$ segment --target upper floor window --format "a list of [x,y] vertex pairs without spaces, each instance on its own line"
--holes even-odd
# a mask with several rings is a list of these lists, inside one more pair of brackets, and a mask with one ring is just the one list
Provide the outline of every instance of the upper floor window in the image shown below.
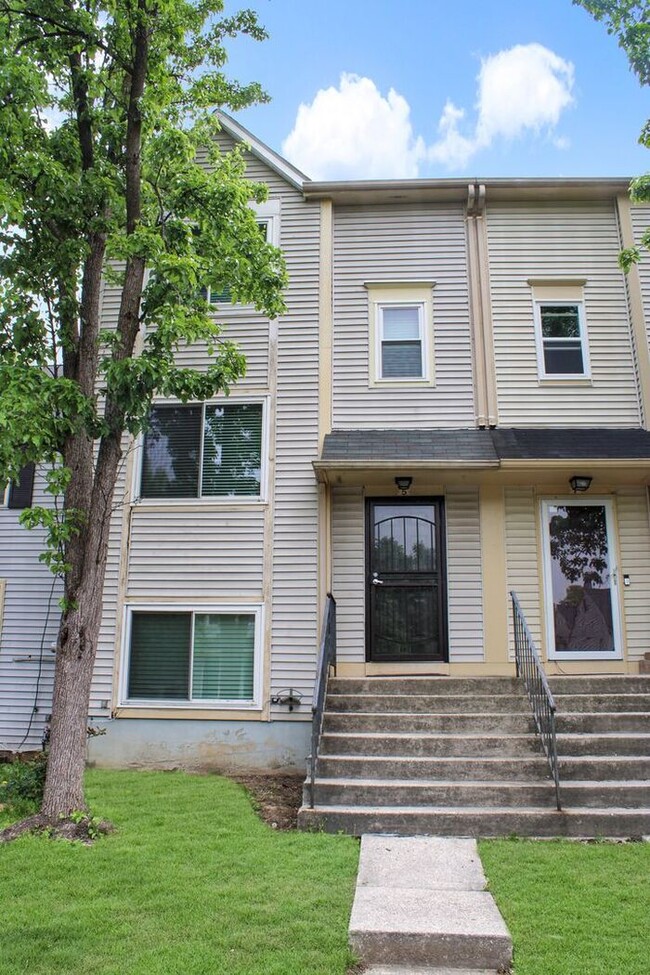
[[[265,241],[275,246],[279,246],[279,235],[280,215],[279,200],[250,205],[256,214],[258,228]],[[230,304],[232,300],[230,288],[221,284],[217,280],[208,283],[200,290],[210,305]]]
[[366,284],[369,295],[370,327],[370,385],[433,384],[433,354],[432,284],[406,282],[396,284]]
[[532,286],[538,362],[539,379],[588,379],[590,375],[587,334],[584,306],[583,289],[585,280],[567,281],[528,281]]
[[262,498],[264,481],[264,458],[263,441],[264,411],[262,402],[230,403],[224,404],[210,403],[186,405],[158,405],[152,408],[149,428],[144,435],[140,493],[142,498],[188,499],[197,498]]

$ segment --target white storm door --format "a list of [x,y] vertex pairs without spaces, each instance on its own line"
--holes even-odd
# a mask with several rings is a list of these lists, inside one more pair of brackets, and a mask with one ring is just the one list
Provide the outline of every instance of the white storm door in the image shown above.
[[619,606],[618,573],[613,542],[613,514],[611,500],[577,500],[573,498],[542,501],[546,622],[549,659],[580,660],[619,659],[623,656]]

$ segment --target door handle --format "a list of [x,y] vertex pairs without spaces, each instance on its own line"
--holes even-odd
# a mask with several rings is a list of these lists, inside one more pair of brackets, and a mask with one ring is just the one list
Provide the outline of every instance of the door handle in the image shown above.
[[372,579],[372,584],[376,586],[382,585],[385,583],[384,582],[376,577]]

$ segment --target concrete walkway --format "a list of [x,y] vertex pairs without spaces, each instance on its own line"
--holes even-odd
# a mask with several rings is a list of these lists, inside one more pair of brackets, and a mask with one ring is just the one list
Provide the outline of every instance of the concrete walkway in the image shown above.
[[349,932],[350,944],[362,963],[371,967],[365,975],[483,975],[509,969],[512,959],[512,942],[504,921],[490,893],[486,891],[486,883],[475,840],[432,837],[401,838],[376,835],[363,835],[361,843],[361,856]]

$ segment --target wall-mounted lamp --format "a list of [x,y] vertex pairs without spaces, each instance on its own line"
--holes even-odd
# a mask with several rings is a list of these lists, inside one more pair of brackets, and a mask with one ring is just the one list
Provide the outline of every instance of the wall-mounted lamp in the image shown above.
[[574,494],[577,493],[583,493],[589,490],[592,481],[592,477],[586,476],[575,475],[570,478],[569,482]]
[[398,476],[394,478],[397,489],[401,492],[402,496],[407,494],[412,484],[413,480],[412,476]]
[[301,705],[302,693],[293,688],[286,688],[279,691],[271,697],[271,704],[278,706],[287,706],[290,712]]

